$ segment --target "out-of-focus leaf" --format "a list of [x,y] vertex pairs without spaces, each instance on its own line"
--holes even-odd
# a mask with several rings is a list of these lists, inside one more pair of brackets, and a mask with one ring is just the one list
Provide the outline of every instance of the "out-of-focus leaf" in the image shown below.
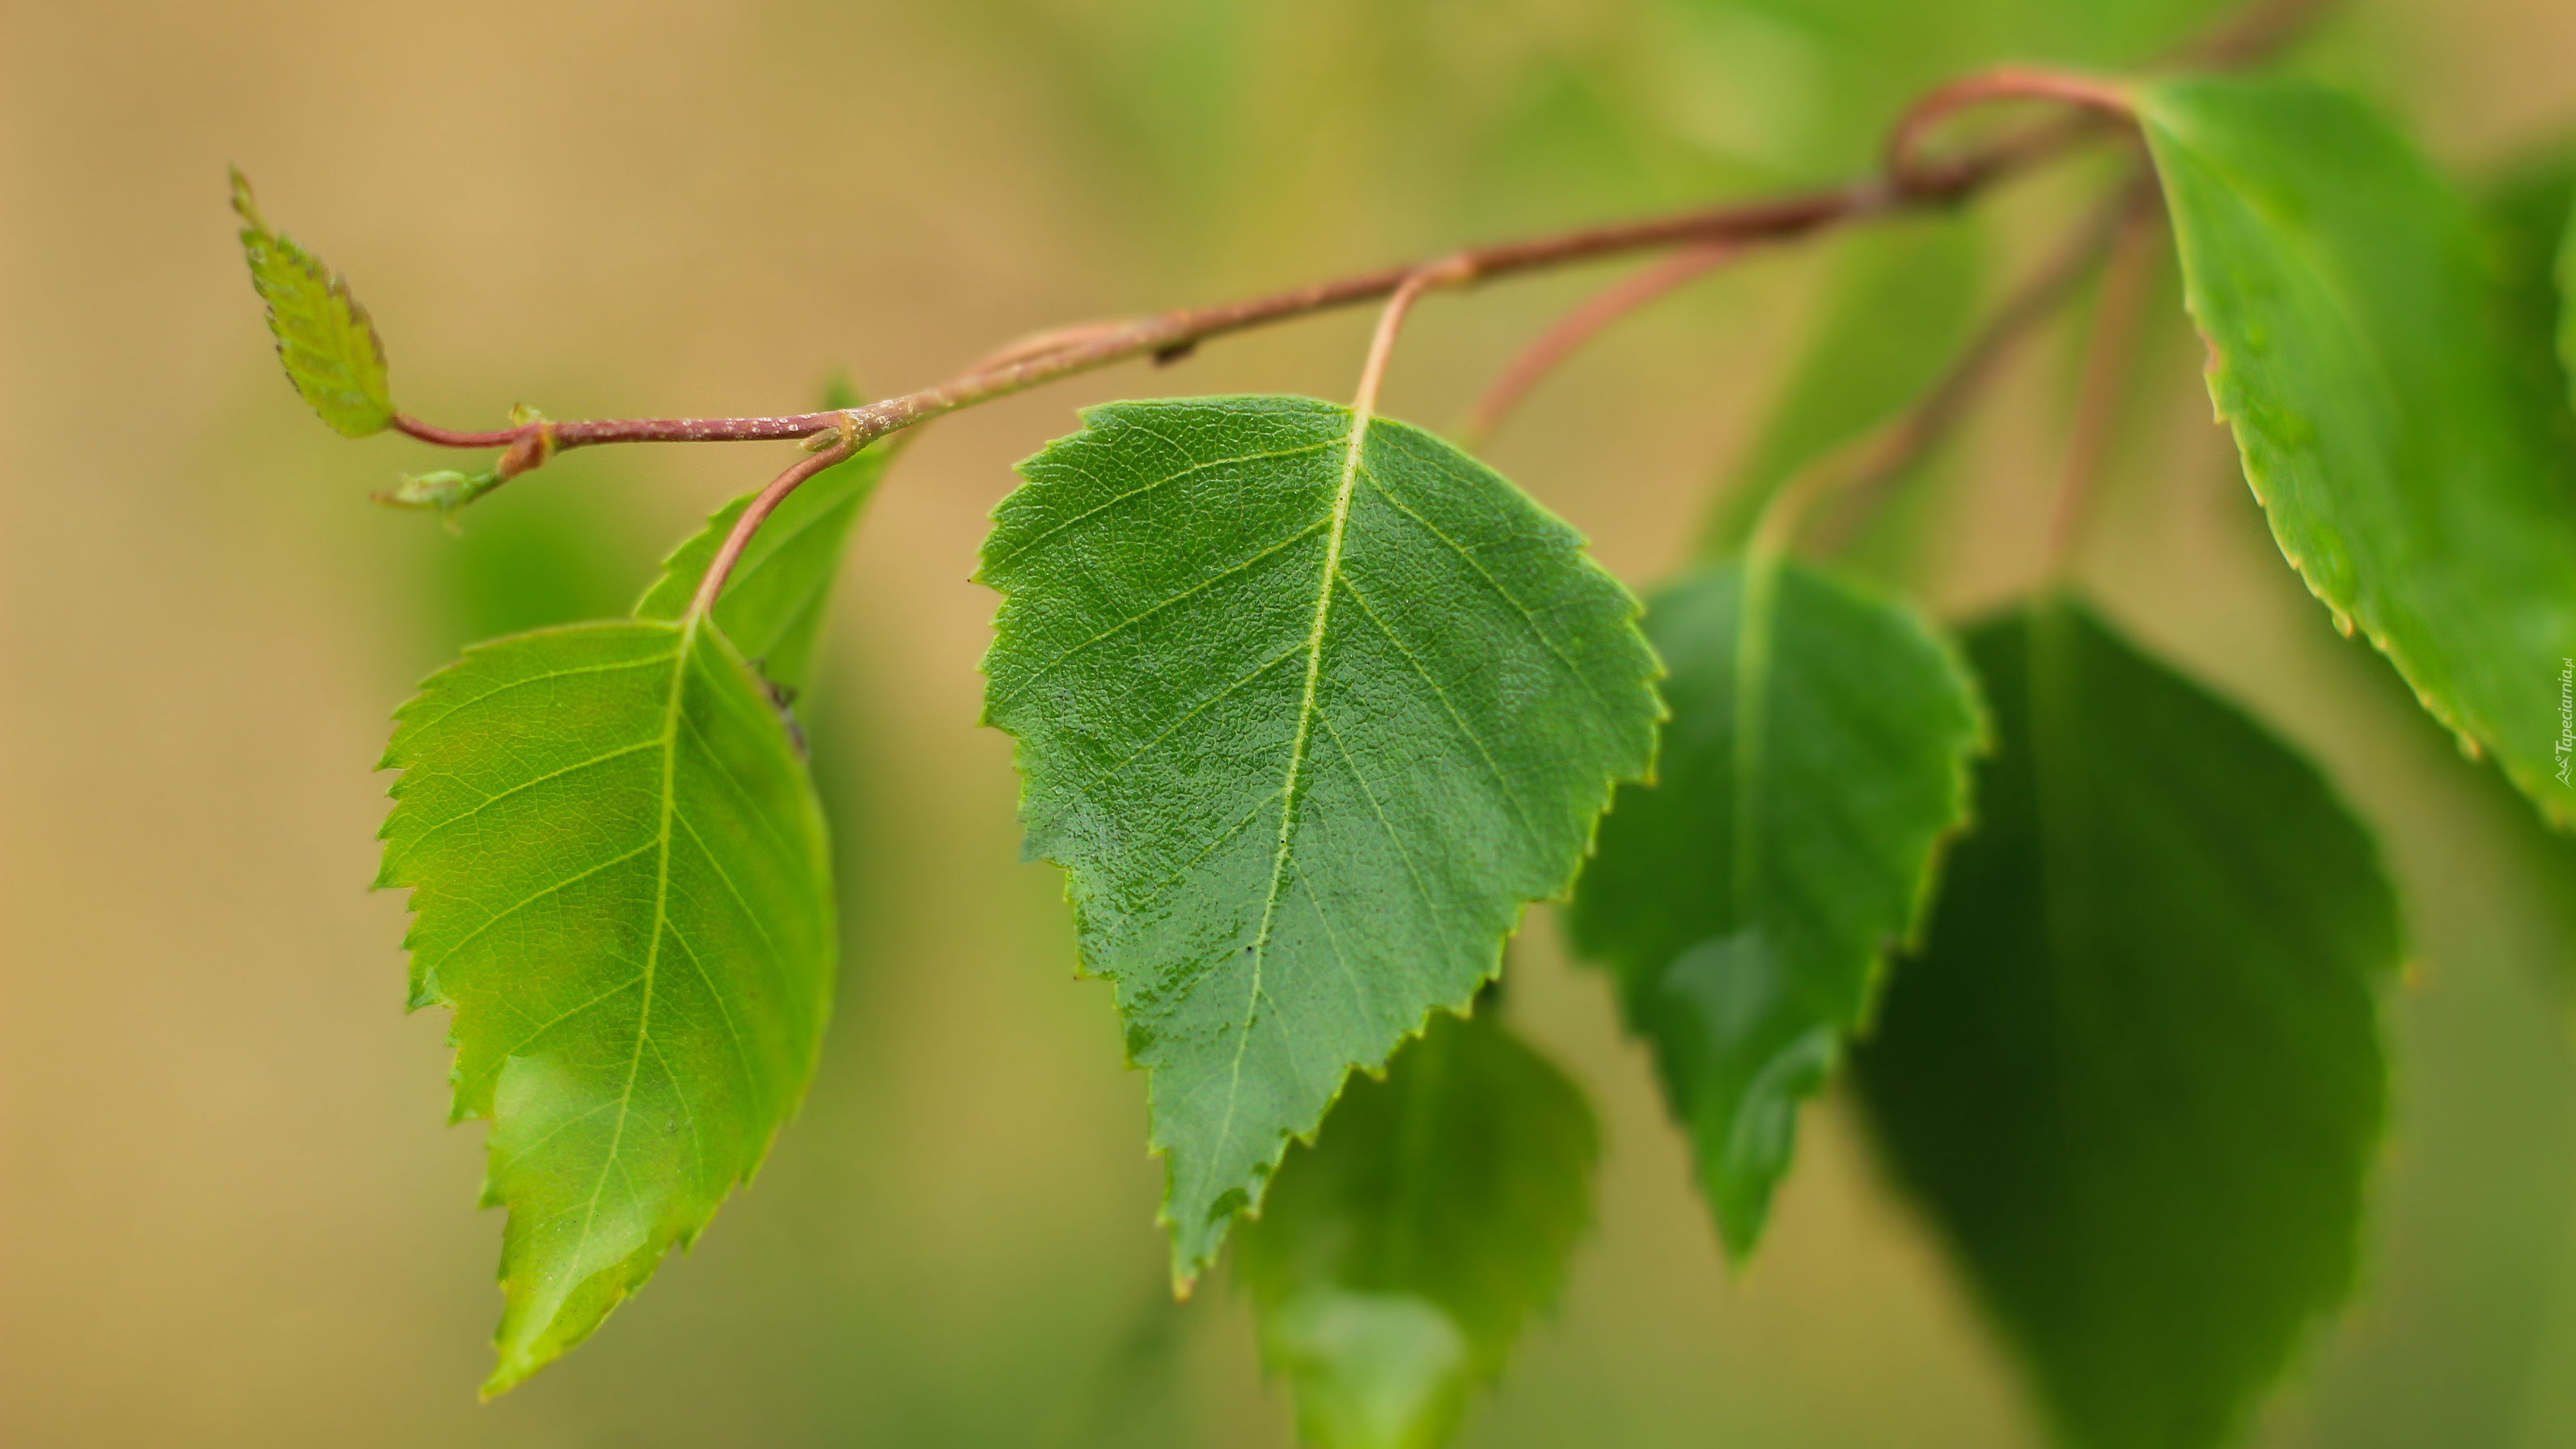
[[327,424],[347,437],[363,437],[388,427],[393,417],[382,344],[365,309],[353,299],[342,277],[287,238],[270,230],[258,211],[248,182],[237,169],[231,171],[232,205],[244,224],[240,237],[257,292],[267,304],[267,320],[290,383]]
[[1486,1013],[1466,1021],[1441,1012],[1423,1036],[1395,1053],[1382,1080],[1355,1080],[1331,1111],[1313,1145],[1292,1149],[1238,1246],[1238,1266],[1255,1299],[1265,1359],[1293,1384],[1303,1438],[1320,1449],[1431,1449],[1450,1437],[1473,1386],[1498,1374],[1526,1317],[1555,1300],[1573,1244],[1588,1221],[1597,1143],[1592,1115],[1578,1087]]
[[1499,967],[1502,944],[1527,904],[1567,889],[1615,784],[1649,769],[1660,708],[1633,597],[1582,554],[1580,537],[1499,476],[1424,431],[1306,398],[1224,397],[1108,405],[1021,467],[1027,483],[999,505],[978,576],[1004,593],[987,668],[986,720],[1017,736],[1028,854],[1065,866],[1086,971],[1114,982],[1131,1059],[1151,1072],[1152,1144],[1166,1156],[1175,1277],[1185,1285],[1211,1259],[1236,1212],[1255,1206],[1291,1135],[1313,1132],[1353,1066],[1374,1069],[1437,1008],[1460,1010]]
[[1815,336],[1755,443],[1729,480],[1707,541],[1711,553],[1740,551],[1765,505],[1800,470],[1894,418],[1929,389],[1966,343],[1980,293],[1985,259],[1980,235],[1970,221],[1942,216],[1851,237]]
[[470,648],[403,708],[383,766],[400,769],[378,885],[411,888],[411,1004],[453,1007],[455,1117],[492,1117],[484,1202],[509,1208],[501,1271],[506,1302],[488,1394],[507,1389],[581,1340],[678,1245],[692,1241],[735,1182],[750,1175],[810,1080],[831,992],[836,930],[824,825],[806,769],[757,678],[718,630],[696,618],[597,623],[540,631]]
[[2569,384],[2571,399],[2576,399],[2576,210],[2572,210],[2562,235],[2555,268],[2559,300],[2559,323],[2558,334],[2559,356]]
[[2394,662],[2427,707],[2466,742],[2488,750],[2551,820],[2576,826],[2576,793],[2559,768],[2557,696],[2561,660],[2576,655],[2576,489],[2551,416],[2520,383],[2493,316],[2493,285],[2472,216],[2402,139],[2353,99],[2297,84],[2191,79],[2142,89],[2136,99],[2176,226],[2190,309],[2211,349],[2210,389],[2285,555],[2343,624],[2356,624]]
[[[819,633],[848,535],[861,510],[912,434],[909,429],[880,439],[844,462],[811,477],[790,493],[752,535],[712,610],[717,624],[766,679],[792,693],[807,687]],[[681,618],[723,541],[758,490],[730,501],[666,558],[662,573],[635,608],[638,618]]]
[[1884,953],[1909,938],[1927,901],[1936,846],[1968,813],[1967,764],[1983,743],[1981,721],[1964,667],[1916,614],[1798,566],[1770,560],[1705,569],[1656,593],[1646,628],[1671,673],[1663,688],[1670,707],[1655,785],[1623,787],[1579,886],[1570,924],[1579,950],[1612,966],[1630,1029],[1651,1040],[1671,1110],[1691,1131],[1703,1188],[1730,1254],[1749,1255],[1764,1225],[1773,1188],[1789,1169],[1799,1107],[1821,1089],[1868,1010]]
[[408,547],[418,551],[425,569],[424,598],[438,631],[437,658],[449,658],[463,645],[548,626],[613,615],[632,598],[641,561],[629,521],[597,490],[575,487],[536,486],[506,490],[477,505],[473,527],[454,537],[435,531],[403,530]]
[[2313,767],[2238,711],[2138,652],[2082,607],[2061,599],[2012,612],[1973,632],[1967,645],[1997,723],[1998,751],[1978,772],[1978,823],[1951,853],[1924,948],[1892,972],[1876,1032],[1855,1051],[1855,1075],[1894,1170],[1944,1232],[2070,1442],[2094,1449],[2198,1449],[2222,1440],[2287,1361],[2304,1327],[2339,1300],[2352,1278],[2363,1187],[2382,1128],[2386,1092],[2374,997],[2401,952],[2396,906],[2371,841]]

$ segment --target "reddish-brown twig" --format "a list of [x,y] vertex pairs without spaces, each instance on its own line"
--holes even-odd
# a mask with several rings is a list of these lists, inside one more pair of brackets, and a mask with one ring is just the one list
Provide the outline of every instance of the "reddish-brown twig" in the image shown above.
[[708,616],[749,540],[774,509],[802,482],[851,456],[860,445],[846,439],[798,461],[765,486],[737,519],[703,575],[688,612],[694,617]]
[[[1988,180],[1994,167],[2018,154],[2010,149],[1994,148],[1946,161],[1928,161],[1924,154],[1929,135],[1953,117],[1968,109],[2009,101],[2047,101],[2075,107],[2077,111],[2134,125],[2133,109],[2125,92],[2113,82],[2073,74],[2008,66],[1963,78],[1939,87],[1910,106],[1890,132],[1885,169],[1891,185],[1903,195],[1950,195]],[[2050,147],[2064,144],[2064,136],[2092,129],[2079,123],[2053,128],[2043,136]]]
[[[495,470],[502,479],[541,464],[558,451],[610,443],[763,441],[839,434],[835,449],[854,450],[878,437],[951,411],[1133,358],[1175,361],[1209,338],[1388,297],[1433,268],[1411,263],[1220,306],[1177,310],[1134,322],[1093,324],[1038,334],[933,387],[843,411],[729,418],[538,421],[491,431],[458,431],[397,414],[394,429],[441,447],[506,449]],[[1942,88],[1911,110],[1892,136],[1888,174],[1846,186],[1750,204],[1723,206],[1460,251],[1439,265],[1459,280],[1480,280],[1676,246],[1716,254],[1799,237],[1888,213],[1954,203],[2085,138],[2095,127],[2090,116],[2034,127],[1939,165],[1922,160],[1922,140],[1935,125],[1965,107],[2006,99],[2046,99],[2127,117],[2126,97],[2110,83],[2047,72],[2005,69]],[[2260,0],[2253,10],[2177,56],[2232,61],[2248,59],[2289,39],[2328,0]]]
[[[853,425],[858,444],[935,416],[1135,357],[1176,355],[1202,341],[1276,322],[1384,299],[1426,267],[1407,264],[1219,306],[1177,310],[1131,323],[1081,329],[1033,352],[1007,348],[1000,360],[922,390],[843,412],[718,419],[636,419],[551,422],[484,432],[449,431],[406,416],[395,419],[397,429],[424,442],[463,448],[507,447],[543,428],[551,429],[554,452],[610,443],[752,441],[801,438]],[[2036,156],[2018,155],[2010,162],[1962,172],[1956,184],[1938,184],[1901,196],[1878,180],[1775,200],[1727,206],[1465,250],[1445,262],[1479,281],[1677,245],[1785,240],[1887,212],[1953,201]]]

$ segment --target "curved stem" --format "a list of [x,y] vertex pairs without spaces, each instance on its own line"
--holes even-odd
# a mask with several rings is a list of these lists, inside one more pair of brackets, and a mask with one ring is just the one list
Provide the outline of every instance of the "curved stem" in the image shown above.
[[[841,429],[859,444],[929,418],[1139,356],[1175,359],[1206,339],[1390,297],[1410,279],[1431,272],[1454,273],[1457,281],[1506,277],[1634,253],[1684,246],[1731,247],[1799,238],[1863,219],[1955,202],[2084,138],[2080,130],[2058,127],[2035,130],[1945,165],[1767,201],[1723,206],[1462,250],[1442,261],[1390,267],[1229,304],[1171,311],[1134,322],[1093,324],[1038,335],[939,385],[843,412],[718,419],[635,419],[547,422],[485,432],[457,432],[399,415],[393,425],[408,436],[442,446],[476,448],[514,445],[543,428],[552,430],[552,452],[612,443],[761,441],[800,438]],[[2074,96],[2092,83],[2035,71],[1984,76],[1937,93],[1907,118],[1913,131],[1892,153],[1910,163],[1922,128],[1962,105],[2016,93],[2014,86],[2059,87]]]
[[1458,429],[1456,441],[1470,451],[1477,450],[1535,384],[1598,333],[1625,316],[1742,254],[1742,244],[1716,241],[1692,247],[1620,280],[1575,308],[1513,358],[1480,397]]
[[688,610],[691,616],[707,617],[749,540],[774,509],[798,486],[819,472],[849,458],[861,446],[846,439],[795,463],[766,485],[740,515],[707,568]]
[[1384,374],[1403,323],[1414,303],[1426,292],[1439,287],[1459,285],[1475,279],[1473,264],[1463,254],[1419,269],[1397,286],[1379,317],[1352,406],[1363,430],[1374,413]]
[[1995,163],[1993,151],[1940,163],[1926,163],[1922,154],[1928,134],[1963,110],[2004,101],[2035,100],[2059,102],[2134,127],[2134,110],[2125,90],[2111,82],[2069,73],[2008,66],[1953,81],[1924,96],[1905,112],[1890,133],[1885,169],[1892,185],[1907,196],[1943,196],[1977,184]]
[[756,441],[808,437],[853,424],[859,444],[928,418],[1136,357],[1176,358],[1205,340],[1282,321],[1385,299],[1413,276],[1448,265],[1477,281],[1687,244],[1787,240],[1885,213],[1953,200],[2040,157],[2028,151],[1961,174],[1958,179],[1901,196],[1879,180],[1773,200],[1712,208],[1461,251],[1443,263],[1391,267],[1229,304],[1173,311],[1124,324],[1101,324],[1042,335],[936,386],[848,411],[750,418],[568,421],[482,432],[453,431],[402,415],[393,426],[410,437],[442,446],[473,448],[509,446],[545,426],[553,428],[556,451],[610,443]]

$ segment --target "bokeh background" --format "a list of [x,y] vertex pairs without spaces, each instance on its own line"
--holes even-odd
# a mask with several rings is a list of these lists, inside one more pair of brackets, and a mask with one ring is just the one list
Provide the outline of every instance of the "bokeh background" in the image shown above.
[[[227,160],[254,176],[271,219],[348,273],[388,338],[398,401],[451,426],[491,426],[514,399],[561,417],[801,410],[836,365],[882,391],[917,386],[1034,327],[1235,295],[1486,238],[1853,172],[1912,88],[2000,54],[2141,55],[2210,3],[1621,0],[631,0],[627,3],[9,0],[0,9],[0,1038],[0,1440],[12,1445],[1273,1445],[1287,1442],[1285,1393],[1259,1374],[1245,1304],[1221,1279],[1178,1308],[1162,1286],[1141,1077],[1124,1071],[1107,990],[1078,981],[1057,879],[1018,860],[1007,739],[974,726],[992,597],[965,577],[1010,465],[1106,396],[1247,388],[1346,394],[1368,323],[1344,316],[1216,345],[1172,372],[1093,377],[937,423],[880,495],[849,561],[809,730],[836,824],[848,944],[839,1012],[814,1094],[756,1182],[591,1343],[499,1403],[478,1407],[501,1218],[474,1210],[483,1128],[447,1128],[443,1014],[402,1015],[401,899],[369,894],[388,710],[464,640],[627,607],[664,547],[780,463],[756,448],[574,454],[472,509],[461,538],[364,500],[430,450],[327,434],[278,377],[222,206]],[[2399,1101],[2353,1308],[2317,1334],[2257,1429],[2265,1446],[2576,1445],[2576,865],[2329,626],[2278,559],[2215,428],[2169,298],[2082,573],[2116,618],[2310,748],[2380,832],[2412,916],[2416,963],[2389,1009]],[[1595,1094],[1607,1133],[1598,1218],[1559,1313],[1535,1327],[1463,1442],[1500,1445],[2014,1446],[2039,1442],[2025,1395],[1928,1235],[1883,1185],[1842,1101],[1818,1108],[1761,1258],[1726,1272],[1639,1052],[1541,911],[1514,950],[1512,1016]],[[1833,245],[1755,261],[1620,327],[1547,384],[1489,453],[1640,585],[1669,569],[1778,388],[1836,265]],[[2363,0],[2301,60],[2382,98],[2445,160],[2484,175],[2576,131],[2576,9],[2562,0]],[[1922,490],[1889,567],[1953,618],[2008,596],[2038,573],[2047,485],[2066,416],[2073,324],[2037,338]],[[1597,271],[1426,302],[1388,382],[1388,410],[1437,426]],[[1981,209],[1999,274],[2035,253],[2069,188],[2040,181]]]

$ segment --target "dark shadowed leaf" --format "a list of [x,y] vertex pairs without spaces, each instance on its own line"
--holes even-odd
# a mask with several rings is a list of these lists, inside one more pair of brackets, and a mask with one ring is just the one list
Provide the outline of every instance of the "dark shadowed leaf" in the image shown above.
[[1382,1080],[1355,1080],[1327,1117],[1315,1144],[1290,1150],[1258,1216],[1244,1226],[1236,1263],[1255,1299],[1265,1360],[1294,1387],[1303,1438],[1320,1449],[1430,1449],[1448,1439],[1474,1386],[1498,1374],[1526,1317],[1554,1302],[1574,1241],[1587,1224],[1597,1143],[1592,1115],[1578,1087],[1487,1013],[1468,1020],[1437,1014],[1423,1037],[1399,1049]]
[[1978,823],[1951,853],[1924,948],[1893,971],[1876,1031],[1855,1053],[1856,1077],[1894,1172],[1940,1226],[2068,1441],[2092,1449],[2198,1449],[2226,1438],[2289,1359],[2305,1327],[2339,1301],[2353,1276],[2363,1186],[2380,1136],[2386,1092],[2374,997],[2401,952],[2396,906],[2370,840],[2313,767],[2242,714],[2135,650],[2079,605],[2053,600],[1997,618],[1967,640],[1997,726],[1998,752],[1977,774]]
[[393,416],[382,346],[366,310],[352,298],[343,278],[287,238],[270,230],[259,213],[247,180],[236,169],[231,173],[232,205],[244,224],[240,237],[256,289],[267,305],[267,320],[290,383],[327,424],[347,437],[363,437],[388,427]]
[[1166,1158],[1175,1276],[1185,1283],[1210,1260],[1235,1213],[1254,1204],[1292,1134],[1312,1133],[1353,1066],[1375,1068],[1438,1007],[1460,1010],[1490,977],[1525,904],[1566,890],[1615,781],[1646,773],[1659,711],[1634,599],[1582,554],[1579,537],[1496,474],[1422,431],[1307,398],[1236,397],[1113,404],[1086,413],[1086,428],[1021,465],[1027,483],[998,507],[979,576],[1005,594],[987,667],[986,719],[1017,736],[1028,853],[1065,866],[1086,970],[1114,982],[1131,1059],[1151,1072],[1152,1143]]
[[1912,933],[1927,899],[1937,842],[1965,821],[1968,763],[1982,744],[1982,725],[1964,667],[1917,615],[1803,568],[1772,561],[1707,568],[1656,593],[1646,628],[1671,673],[1663,688],[1671,709],[1654,786],[1624,786],[1578,889],[1570,924],[1580,951],[1612,967],[1629,1028],[1651,1041],[1670,1107],[1692,1136],[1702,1185],[1731,1255],[1752,1251],[1793,1150],[1798,1109],[1823,1086],[1870,1005],[1882,956]]
[[2536,406],[2499,331],[2481,234],[2470,214],[2398,135],[2354,100],[2300,85],[2195,79],[2142,89],[2137,102],[2174,217],[2190,308],[2211,350],[2210,388],[2284,552],[2319,598],[2390,657],[2427,707],[2464,740],[2495,754],[2507,774],[2556,822],[2576,825],[2576,789],[2559,776],[2558,680],[2562,660],[2576,655],[2576,493],[2568,454],[2549,425],[2559,402]]

